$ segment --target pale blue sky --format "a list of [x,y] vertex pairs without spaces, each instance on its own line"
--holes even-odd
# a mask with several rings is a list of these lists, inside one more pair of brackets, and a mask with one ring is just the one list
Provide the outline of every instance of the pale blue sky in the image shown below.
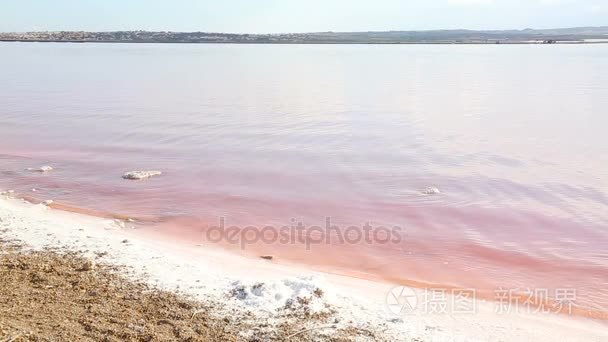
[[608,0],[0,0],[0,31],[61,30],[80,30],[99,31],[144,29],[149,30],[245,32],[261,33],[268,32],[353,31],[382,30],[402,30],[452,28],[482,29],[541,28],[608,25]]

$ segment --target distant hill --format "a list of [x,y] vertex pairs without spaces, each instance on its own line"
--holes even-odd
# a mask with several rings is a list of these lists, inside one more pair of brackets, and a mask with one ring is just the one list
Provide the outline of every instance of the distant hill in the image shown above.
[[89,32],[79,31],[39,32],[0,33],[0,41],[79,42],[111,42],[134,43],[235,43],[302,44],[306,43],[315,44],[396,44],[419,43],[442,43],[449,44],[460,43],[464,44],[471,43],[565,43],[608,42],[608,26],[601,27],[588,27],[545,29],[501,30],[463,30],[393,31],[346,32],[324,32],[269,34],[246,34],[199,32],[174,32],[164,31],[160,32],[142,31]]

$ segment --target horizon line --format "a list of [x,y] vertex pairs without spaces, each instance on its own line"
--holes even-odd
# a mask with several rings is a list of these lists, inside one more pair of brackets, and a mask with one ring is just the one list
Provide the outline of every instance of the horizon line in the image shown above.
[[205,33],[228,34],[245,35],[243,34],[254,35],[270,35],[293,34],[306,34],[329,33],[369,33],[400,32],[428,32],[451,31],[487,32],[500,32],[517,31],[521,32],[530,31],[545,31],[556,30],[579,29],[608,29],[608,24],[599,26],[582,26],[562,27],[540,28],[534,28],[528,27],[521,29],[478,29],[456,28],[420,29],[401,29],[379,30],[344,31],[335,31],[331,30],[323,31],[280,32],[255,33],[247,32],[209,31],[194,31],[154,30],[134,29],[106,30],[41,30],[19,31],[0,31],[0,34],[9,33],[17,33],[70,32],[83,32],[100,33],[123,32],[156,32],[179,33]]

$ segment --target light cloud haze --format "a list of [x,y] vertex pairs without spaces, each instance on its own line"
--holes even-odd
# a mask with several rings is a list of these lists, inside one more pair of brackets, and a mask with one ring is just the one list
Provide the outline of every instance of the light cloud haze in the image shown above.
[[491,4],[495,1],[493,0],[447,0],[448,4],[459,5],[476,5],[487,4]]
[[428,0],[424,1],[404,0],[243,0],[181,0],[177,1],[159,0],[107,0],[103,1],[43,0],[2,0],[0,4],[0,31],[61,30],[81,30],[98,31],[143,29],[148,30],[199,31],[269,33],[278,32],[344,31],[450,29],[458,28],[479,29],[499,29],[546,28],[584,26],[608,26],[608,18],[606,14],[608,0]]

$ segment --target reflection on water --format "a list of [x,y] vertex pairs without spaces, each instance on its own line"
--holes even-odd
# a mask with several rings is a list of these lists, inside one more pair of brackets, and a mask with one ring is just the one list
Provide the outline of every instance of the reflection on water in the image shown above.
[[[139,218],[142,229],[160,231],[163,236],[200,244],[204,230],[223,217],[233,226],[281,226],[296,221],[322,226],[328,216],[339,227],[370,224],[404,227],[402,244],[336,244],[315,246],[309,251],[297,244],[253,244],[244,252],[271,255],[364,277],[491,289],[498,287],[577,287],[580,304],[593,310],[608,311],[608,141],[606,136],[608,99],[608,46],[331,46],[62,44],[0,43],[0,187],[40,199],[52,199],[62,205]],[[122,172],[141,169],[162,170],[164,175],[144,182],[123,181]],[[49,164],[55,171],[35,174],[24,169]],[[426,187],[438,187],[440,194],[423,194]]]

